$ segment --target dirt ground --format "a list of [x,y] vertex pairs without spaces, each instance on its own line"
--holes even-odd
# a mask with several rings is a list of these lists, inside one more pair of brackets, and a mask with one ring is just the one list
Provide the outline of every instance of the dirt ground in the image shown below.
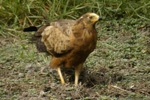
[[[30,65],[31,66],[26,66],[25,73],[20,73],[8,70],[7,72],[2,66],[0,71],[1,83],[0,85],[1,89],[1,94],[0,94],[3,98],[5,100],[9,99],[14,100],[13,98],[17,98],[17,100],[55,100],[53,99],[60,100],[66,100],[64,99],[71,100],[79,99],[88,100],[95,100],[99,98],[102,98],[99,100],[115,100],[115,98],[124,98],[132,100],[135,100],[135,98],[139,99],[139,100],[143,98],[142,95],[144,95],[148,96],[147,100],[150,96],[150,86],[149,81],[144,81],[145,78],[149,80],[150,76],[145,75],[139,76],[135,76],[138,77],[141,81],[141,82],[137,84],[131,84],[130,86],[126,86],[126,84],[121,84],[121,83],[125,78],[126,80],[126,76],[123,72],[128,70],[128,73],[131,73],[133,71],[137,73],[145,73],[145,71],[143,71],[136,69],[125,69],[118,71],[114,69],[108,69],[102,66],[98,67],[88,68],[84,68],[80,76],[80,80],[79,86],[76,87],[73,85],[74,81],[74,74],[70,74],[74,71],[73,70],[65,71],[64,75],[67,82],[67,84],[65,85],[61,85],[56,71],[49,68],[41,69],[43,70],[42,74],[40,68],[39,70],[34,67]],[[37,80],[41,78],[46,79],[45,83],[32,82],[31,80]],[[55,79],[55,82],[52,81],[52,79]],[[105,96],[109,96],[110,97],[105,97]],[[93,71],[93,69],[95,70],[97,71]],[[38,74],[38,76],[34,75]],[[112,98],[115,97],[114,99]]]
[[[150,100],[150,68],[149,66],[150,62],[150,58],[141,58],[146,60],[142,62],[140,58],[136,58],[136,62],[134,59],[130,59],[131,56],[127,55],[123,56],[130,60],[124,61],[124,64],[120,58],[111,57],[111,61],[108,56],[110,55],[106,54],[109,49],[105,47],[101,46],[96,49],[88,58],[80,75],[79,84],[76,88],[74,85],[74,69],[62,69],[63,74],[65,78],[67,85],[61,85],[58,75],[56,70],[50,68],[49,65],[51,57],[47,57],[46,55],[42,54],[38,54],[33,44],[28,43],[28,38],[19,39],[18,41],[18,37],[3,38],[3,36],[0,36],[1,41],[0,42],[1,59],[0,64],[0,99],[3,100],[79,100],[77,99],[84,100],[126,100],[143,100],[141,99]],[[114,38],[117,42],[119,38],[123,41],[132,38],[127,34],[122,38],[123,33],[118,34],[118,39]],[[108,40],[109,35],[101,37],[98,42],[98,47],[101,42]],[[102,61],[106,58],[107,63],[112,61],[112,59],[116,59],[114,63],[107,66],[107,64],[98,61]],[[140,61],[142,65],[138,65],[141,67],[136,67]],[[149,56],[149,54],[145,54],[144,56]],[[111,51],[117,51],[114,49]],[[99,55],[98,52],[102,52]]]

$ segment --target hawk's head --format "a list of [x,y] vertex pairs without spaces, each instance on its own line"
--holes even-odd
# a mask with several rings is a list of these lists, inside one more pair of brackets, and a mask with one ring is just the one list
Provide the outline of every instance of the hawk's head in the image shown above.
[[79,21],[83,21],[86,25],[87,24],[93,25],[98,21],[103,19],[98,15],[94,13],[87,13],[85,14],[79,18],[81,20]]

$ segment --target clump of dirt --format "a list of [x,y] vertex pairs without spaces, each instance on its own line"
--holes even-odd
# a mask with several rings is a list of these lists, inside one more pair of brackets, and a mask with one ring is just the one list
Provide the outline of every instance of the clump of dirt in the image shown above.
[[44,91],[49,93],[51,97],[54,96],[54,98],[61,100],[68,98],[73,99],[78,99],[86,97],[90,97],[88,98],[93,99],[95,98],[95,100],[97,96],[98,97],[96,93],[95,95],[95,91],[93,89],[84,87],[83,85],[80,85],[76,87],[74,85],[70,84],[63,85],[54,83],[53,83],[50,85],[45,86],[45,87]]
[[[115,82],[123,80],[124,78],[123,74],[117,71],[112,70],[108,68],[102,67],[103,66],[99,67],[95,67],[91,68],[84,67],[79,77],[79,83],[81,83],[84,87],[89,88],[94,87],[96,85],[103,84],[101,85],[106,85],[110,83],[111,81],[111,83],[115,83]],[[72,83],[73,85],[74,81],[74,69],[63,68],[62,70],[64,77],[64,78],[67,83]],[[55,73],[55,77],[58,77],[59,78],[58,74],[57,76],[55,71]]]
[[120,73],[114,72],[111,70],[107,68],[101,66],[101,67],[94,68],[94,71],[91,70],[93,70],[92,68],[88,68],[84,69],[83,74],[83,79],[81,80],[83,84],[85,84],[86,87],[93,87],[93,86],[101,84],[102,85],[106,85],[111,83],[109,82],[113,83],[119,81],[121,81],[123,79],[123,75]]

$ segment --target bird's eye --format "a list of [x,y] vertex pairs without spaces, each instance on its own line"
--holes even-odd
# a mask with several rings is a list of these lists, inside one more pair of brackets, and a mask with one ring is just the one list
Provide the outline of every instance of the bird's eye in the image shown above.
[[92,16],[88,17],[91,19],[94,17]]

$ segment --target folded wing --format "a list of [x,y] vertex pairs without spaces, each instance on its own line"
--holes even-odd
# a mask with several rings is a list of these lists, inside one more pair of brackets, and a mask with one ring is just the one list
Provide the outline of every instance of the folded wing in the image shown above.
[[64,54],[68,52],[73,48],[70,41],[70,37],[73,35],[72,30],[72,26],[74,25],[75,21],[73,20],[58,20],[60,21],[56,21],[48,23],[40,27],[39,28],[36,33],[35,36],[41,36],[41,40],[40,41],[45,45],[47,52],[51,54],[57,56],[55,55],[60,55]]

